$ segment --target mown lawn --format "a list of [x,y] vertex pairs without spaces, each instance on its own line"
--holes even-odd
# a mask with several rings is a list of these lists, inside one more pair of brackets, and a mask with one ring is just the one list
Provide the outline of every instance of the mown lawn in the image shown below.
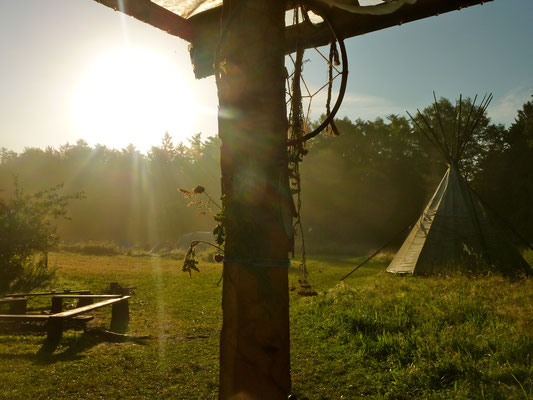
[[[304,298],[291,291],[293,392],[300,398],[319,399],[524,399],[533,398],[533,279],[511,281],[497,276],[472,278],[461,276],[437,278],[400,278],[383,273],[387,259],[378,259],[358,271],[342,285],[337,280],[350,270],[357,259],[314,257],[309,264],[312,282],[319,296]],[[0,399],[215,399],[217,394],[218,368],[218,334],[221,323],[221,287],[216,286],[221,274],[221,267],[212,263],[201,263],[201,273],[190,276],[181,272],[179,262],[168,258],[118,256],[102,257],[57,253],[50,258],[51,264],[59,267],[56,288],[88,288],[100,292],[112,281],[138,288],[130,304],[130,335],[151,336],[146,345],[103,342],[81,332],[68,331],[52,356],[37,355],[45,336],[30,333],[6,334],[6,327],[0,328]],[[90,324],[105,327],[109,320],[110,310],[102,310]],[[291,268],[291,282],[297,282],[297,268]]]

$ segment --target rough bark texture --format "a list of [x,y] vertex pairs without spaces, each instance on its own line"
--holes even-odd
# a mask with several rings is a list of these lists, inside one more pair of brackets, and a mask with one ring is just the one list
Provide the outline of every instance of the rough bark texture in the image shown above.
[[290,389],[289,324],[288,305],[288,253],[292,238],[286,145],[287,135],[284,65],[284,2],[277,0],[226,0],[224,4],[223,37],[219,61],[222,66],[218,81],[219,101],[219,133],[222,141],[221,154],[222,186],[226,235],[225,259],[223,277],[223,325],[221,334],[220,399],[286,399]]

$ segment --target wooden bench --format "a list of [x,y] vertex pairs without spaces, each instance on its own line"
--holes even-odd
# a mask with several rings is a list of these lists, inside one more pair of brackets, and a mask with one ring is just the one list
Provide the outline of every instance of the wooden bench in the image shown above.
[[[61,339],[62,335],[64,321],[68,320],[94,310],[110,305],[112,306],[112,313],[110,327],[110,331],[118,333],[126,333],[129,322],[129,308],[128,299],[132,296],[118,296],[80,307],[73,309],[49,315],[48,324],[48,332],[47,341],[49,346],[55,348]],[[94,298],[100,297],[90,296]],[[102,296],[109,296],[107,295],[99,295]]]
[[[47,322],[47,338],[44,347],[45,351],[53,351],[57,346],[61,338],[65,323],[71,321],[86,322],[94,318],[93,316],[82,315],[94,310],[110,305],[112,306],[111,315],[110,331],[121,334],[127,331],[129,323],[129,306],[128,299],[132,296],[120,294],[111,294],[93,295],[90,290],[79,290],[77,291],[65,290],[61,292],[51,291],[52,292],[31,293],[13,293],[4,298],[0,299],[0,304],[4,303],[10,305],[10,314],[0,314],[0,320],[6,321],[29,322]],[[51,314],[26,314],[27,297],[46,296],[52,294],[52,307]],[[78,299],[77,307],[71,310],[63,311],[63,299]],[[96,304],[94,300],[99,300]]]
[[[129,321],[129,306],[128,299],[132,296],[112,295],[69,295],[58,295],[53,297],[53,303],[58,311],[51,314],[0,314],[0,320],[6,321],[27,322],[47,322],[47,338],[44,347],[45,351],[53,351],[57,346],[61,338],[65,323],[69,321],[86,322],[94,318],[93,316],[82,315],[94,310],[111,305],[112,307],[112,313],[110,327],[110,332],[121,333],[127,332]],[[79,300],[92,301],[95,299],[105,299],[98,302],[90,304],[65,311],[60,310],[63,298],[76,298]]]
[[63,299],[78,299],[77,308],[92,304],[95,299],[106,299],[119,298],[123,295],[115,294],[103,294],[99,295],[87,294],[61,294],[59,295],[54,295],[52,298],[52,303],[51,310],[52,314],[59,313],[63,311]]

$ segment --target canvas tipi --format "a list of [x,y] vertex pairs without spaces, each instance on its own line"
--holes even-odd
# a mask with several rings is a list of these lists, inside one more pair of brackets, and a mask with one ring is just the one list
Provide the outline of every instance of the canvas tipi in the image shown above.
[[[456,107],[456,118],[452,131],[445,132],[436,98],[434,108],[438,123],[435,127],[418,111],[419,122],[410,116],[416,126],[439,151],[447,162],[448,168],[436,191],[421,216],[387,269],[390,273],[423,275],[432,274],[445,274],[456,268],[477,273],[495,271],[508,275],[530,274],[531,268],[508,238],[504,231],[495,221],[461,174],[461,159],[472,136],[492,97],[492,95],[484,97],[479,106],[475,106],[476,99],[466,107],[461,98]],[[469,108],[467,115],[462,116],[464,108]]]

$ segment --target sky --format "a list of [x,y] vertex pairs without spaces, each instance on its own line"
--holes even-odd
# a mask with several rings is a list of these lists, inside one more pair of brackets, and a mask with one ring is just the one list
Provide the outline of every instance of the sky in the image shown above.
[[[57,147],[83,139],[91,145],[99,143],[119,150],[131,143],[144,152],[159,143],[167,130],[176,142],[186,142],[192,134],[201,133],[206,137],[217,135],[217,99],[214,78],[194,80],[186,42],[90,0],[0,0],[0,140],[0,146],[20,153],[26,147]],[[530,99],[533,92],[533,23],[533,0],[496,0],[491,2],[346,40],[349,62],[349,84],[338,117],[370,119],[413,111],[431,104],[433,93],[450,99],[492,92],[495,97],[487,112],[494,122],[510,125],[523,104]],[[325,81],[326,68],[313,58],[307,69],[307,79],[317,87]],[[319,97],[314,103],[312,116],[317,116],[325,108]]]

